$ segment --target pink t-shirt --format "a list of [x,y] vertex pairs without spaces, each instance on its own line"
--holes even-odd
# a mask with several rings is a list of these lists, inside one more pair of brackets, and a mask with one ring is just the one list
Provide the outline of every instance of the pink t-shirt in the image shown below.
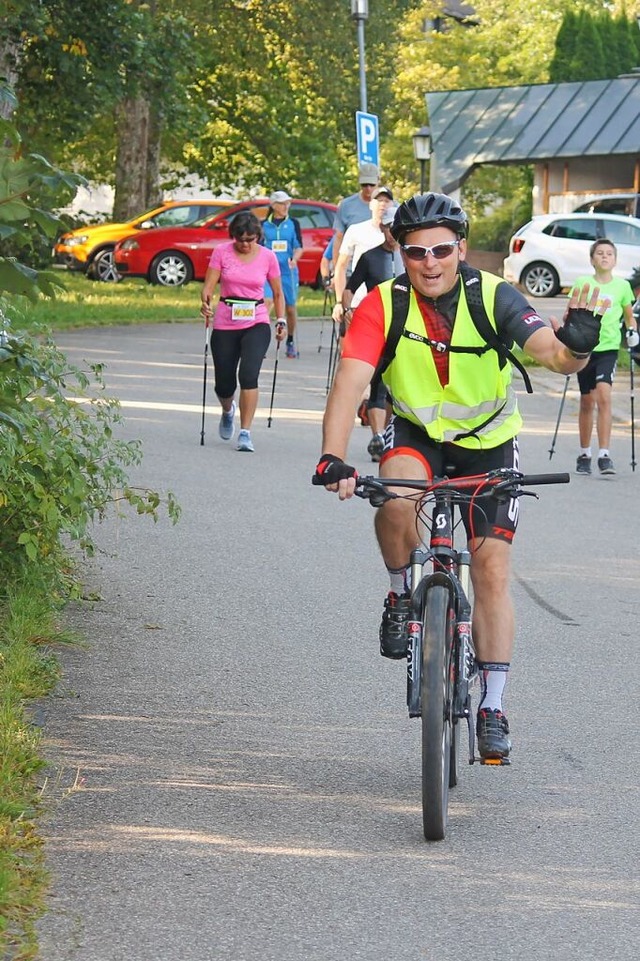
[[260,322],[269,323],[269,316],[264,303],[255,306],[255,317],[247,319],[234,319],[232,306],[222,303],[222,298],[234,298],[252,300],[263,299],[265,281],[280,276],[280,270],[276,255],[269,249],[258,245],[258,253],[251,262],[244,262],[238,258],[232,241],[215,247],[210,258],[209,266],[220,271],[220,300],[216,308],[213,320],[213,327],[219,329],[240,329],[250,327]]

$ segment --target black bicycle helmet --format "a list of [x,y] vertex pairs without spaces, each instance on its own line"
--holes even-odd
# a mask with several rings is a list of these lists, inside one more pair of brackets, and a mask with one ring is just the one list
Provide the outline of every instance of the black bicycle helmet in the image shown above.
[[452,230],[461,238],[466,238],[468,231],[468,220],[466,214],[457,202],[445,194],[429,192],[425,194],[417,194],[401,204],[396,212],[391,229],[392,235],[396,241],[400,241],[405,234],[413,230],[438,226],[445,226]]

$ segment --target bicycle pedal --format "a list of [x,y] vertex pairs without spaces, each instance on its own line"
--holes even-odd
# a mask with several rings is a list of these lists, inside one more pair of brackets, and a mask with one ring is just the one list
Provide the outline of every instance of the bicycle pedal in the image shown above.
[[512,763],[509,758],[481,758],[475,758],[481,765],[496,766],[508,766]]

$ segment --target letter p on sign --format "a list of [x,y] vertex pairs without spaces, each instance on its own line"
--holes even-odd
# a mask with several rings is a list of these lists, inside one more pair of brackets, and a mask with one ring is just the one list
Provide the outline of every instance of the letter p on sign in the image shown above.
[[357,150],[358,158],[358,163],[372,163],[379,167],[379,140],[378,119],[377,115],[365,113],[361,111],[356,111],[356,118]]

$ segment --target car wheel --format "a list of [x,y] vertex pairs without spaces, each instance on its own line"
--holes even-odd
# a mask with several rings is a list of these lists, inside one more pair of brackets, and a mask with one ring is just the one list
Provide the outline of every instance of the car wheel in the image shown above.
[[177,252],[168,251],[157,255],[152,262],[150,270],[150,279],[151,283],[167,286],[181,286],[189,282],[193,276],[192,265],[185,256]]
[[122,278],[115,267],[113,247],[102,251],[97,254],[87,268],[87,276],[91,279],[103,282],[116,283]]
[[536,297],[553,297],[557,295],[560,290],[560,284],[558,275],[555,269],[550,265],[544,262],[534,262],[526,267],[522,273],[521,278],[521,283],[529,295]]

